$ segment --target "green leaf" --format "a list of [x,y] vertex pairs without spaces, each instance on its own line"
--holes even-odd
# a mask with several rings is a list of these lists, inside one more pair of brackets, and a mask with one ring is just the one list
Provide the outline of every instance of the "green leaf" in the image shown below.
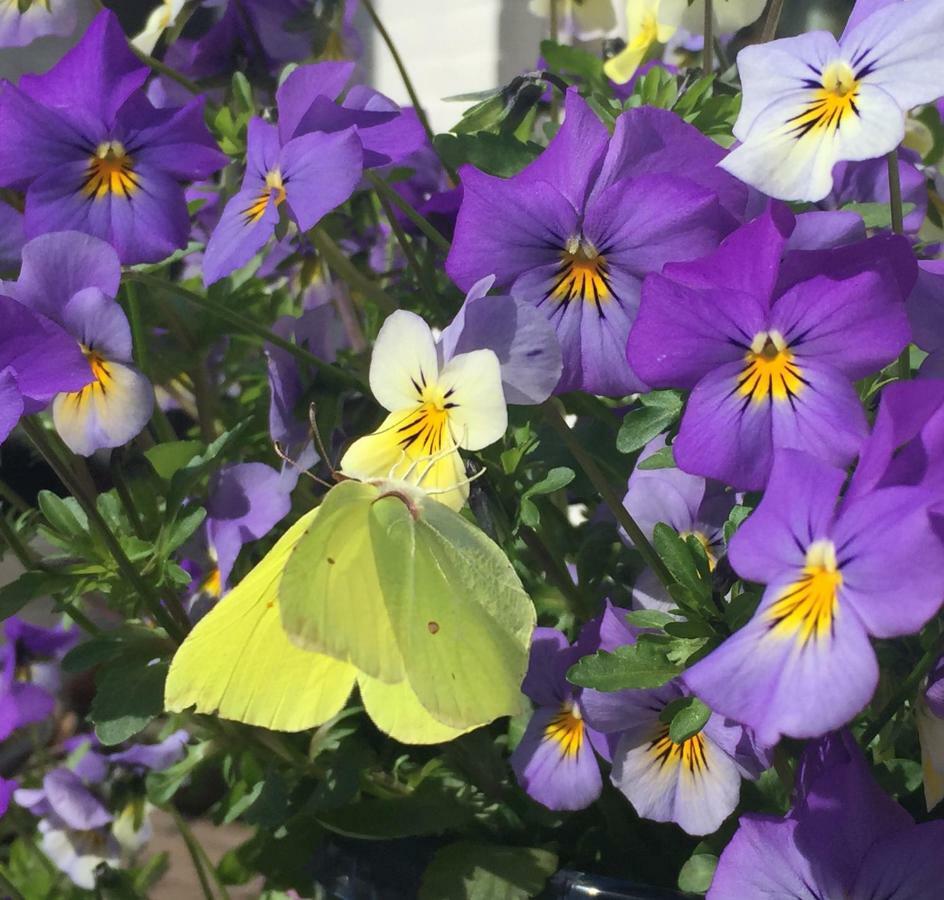
[[148,773],[146,780],[146,788],[148,799],[156,805],[166,804],[174,795],[180,787],[211,754],[214,746],[207,741],[194,745],[188,745],[185,752],[185,756],[171,767],[162,771]]
[[542,151],[540,145],[531,142],[523,143],[507,133],[498,135],[488,132],[480,132],[473,134],[464,134],[458,135],[440,134],[436,136],[434,142],[437,150],[445,163],[454,169],[468,162],[487,173],[503,177],[509,177],[517,173],[536,158]]
[[742,523],[753,511],[751,507],[740,505],[735,505],[729,514],[724,526],[724,534],[725,542],[727,543]]
[[697,894],[704,894],[710,888],[719,859],[713,854],[701,853],[695,853],[686,861],[679,872],[678,885],[680,890]]
[[408,837],[417,835],[438,834],[459,828],[471,821],[473,810],[456,802],[455,793],[438,782],[427,780],[411,793],[400,797],[383,798],[367,797],[338,809],[317,813],[318,821],[328,829],[347,836],[372,839]]
[[544,479],[528,488],[521,497],[526,498],[537,495],[543,495],[552,493],[565,487],[573,481],[575,477],[575,473],[572,469],[565,467],[555,467],[548,472]]
[[660,714],[660,722],[669,723],[669,737],[675,743],[680,744],[697,734],[703,729],[711,714],[711,710],[701,701],[694,696],[680,698],[667,705]]
[[653,531],[653,545],[676,582],[691,592],[695,598],[710,597],[711,585],[702,579],[693,551],[674,529],[664,523],[657,523]]
[[121,658],[107,665],[100,671],[96,680],[96,693],[89,712],[89,718],[95,725],[95,734],[104,745],[113,745],[126,740],[139,732],[163,710],[163,693],[168,667],[168,663],[160,661],[148,665],[146,657],[135,656],[131,658]]
[[49,490],[40,491],[37,498],[40,510],[50,526],[61,534],[67,536],[88,536],[88,523],[84,513],[74,503],[70,504]]
[[170,481],[174,474],[200,453],[204,446],[199,440],[183,440],[163,443],[149,449],[144,454],[157,474],[165,481]]
[[67,590],[76,585],[76,579],[67,575],[38,571],[30,571],[22,574],[10,583],[0,587],[0,620],[4,620],[15,614],[31,601],[55,593]]
[[604,73],[604,64],[600,56],[582,49],[548,40],[543,40],[540,46],[540,54],[546,62],[548,68],[556,72],[571,76],[580,81],[585,82],[597,89],[607,90],[608,81]]
[[636,689],[655,688],[664,684],[680,672],[681,668],[668,659],[668,644],[640,638],[635,644],[619,647],[612,653],[601,651],[584,657],[567,672],[567,679],[575,685],[608,692],[631,688]]
[[681,412],[683,404],[681,393],[673,391],[656,391],[639,398],[643,408],[634,409],[625,415],[617,437],[616,445],[619,452],[627,454],[632,453],[644,447],[647,443],[672,425]]
[[189,539],[202,523],[206,517],[206,510],[200,506],[183,511],[182,517],[175,520],[168,530],[166,541],[163,550],[165,557]]
[[672,447],[668,446],[660,449],[637,464],[636,470],[652,470],[676,467]]
[[[871,202],[869,203],[848,203],[841,207],[842,210],[856,213],[861,216],[867,229],[886,229],[891,227],[891,211],[888,203]],[[915,208],[915,203],[902,203],[902,210],[903,216],[910,214]]]
[[557,857],[551,851],[536,848],[501,846],[465,841],[461,841],[439,849],[423,875],[418,900],[526,900],[539,894],[557,867]]
[[643,609],[631,612],[626,615],[626,620],[629,624],[637,627],[662,629],[669,623],[673,623],[677,621],[676,617],[660,611]]

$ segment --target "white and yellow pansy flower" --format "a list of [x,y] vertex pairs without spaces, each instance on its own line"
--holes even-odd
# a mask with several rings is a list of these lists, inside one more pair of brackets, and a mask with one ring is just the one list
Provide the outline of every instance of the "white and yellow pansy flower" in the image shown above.
[[386,320],[380,331],[372,354],[369,383],[376,400],[390,413],[376,431],[355,441],[340,461],[341,473],[358,479],[391,478],[416,484],[453,509],[460,509],[468,496],[468,481],[458,449],[479,450],[498,440],[507,428],[507,413],[499,361],[493,350],[476,350],[443,359],[429,327],[421,317],[406,311],[397,311]]

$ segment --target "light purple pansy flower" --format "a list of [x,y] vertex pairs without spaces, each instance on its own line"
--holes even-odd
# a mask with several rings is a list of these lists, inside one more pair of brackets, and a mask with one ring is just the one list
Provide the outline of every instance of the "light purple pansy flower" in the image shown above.
[[211,479],[208,498],[206,531],[208,544],[217,565],[207,579],[207,591],[217,597],[227,589],[229,576],[243,544],[264,537],[291,509],[291,493],[299,477],[297,469],[289,466],[280,471],[262,463],[253,462],[223,466]]
[[619,117],[613,137],[574,88],[567,94],[565,123],[541,156],[516,176],[506,179],[489,176],[467,165],[461,172],[463,196],[446,268],[460,288],[468,289],[483,276],[495,274],[497,288],[540,309],[555,326],[563,354],[563,371],[557,392],[579,390],[618,397],[644,388],[644,383],[625,360],[625,342],[638,305],[642,278],[670,261],[694,259],[711,251],[744,213],[748,190],[715,167],[723,154],[719,147],[668,111],[645,108],[631,110]]
[[602,787],[602,780],[595,752],[608,760],[611,752],[606,737],[587,724],[583,717],[581,697],[585,692],[568,683],[566,672],[582,657],[599,649],[609,649],[634,640],[634,634],[624,621],[625,611],[608,604],[600,619],[588,622],[572,647],[565,636],[557,629],[540,627],[534,631],[528,669],[521,689],[534,703],[536,708],[521,740],[511,756],[511,764],[519,784],[536,801],[553,810],[576,810],[587,807],[598,797]]
[[120,283],[121,267],[115,249],[97,238],[77,232],[55,232],[32,239],[24,246],[22,267],[17,282],[4,282],[0,288],[25,306],[51,319],[69,333],[84,359],[89,378],[82,389],[58,394],[53,404],[53,420],[59,434],[73,452],[87,456],[99,449],[122,446],[141,432],[150,418],[155,397],[150,382],[133,364],[132,339],[127,317],[114,299]]
[[748,814],[742,816],[736,833],[722,854],[708,896],[709,900],[755,897],[775,897],[784,900],[818,900],[843,897],[919,899],[936,897],[944,880],[944,857],[939,850],[944,842],[944,820],[916,825],[909,814],[882,791],[875,781],[860,750],[848,733],[830,735],[806,748],[798,773],[799,792],[792,810],[785,818]]
[[24,76],[17,87],[5,82],[0,88],[0,185],[27,192],[24,225],[27,237],[68,229],[82,231],[112,243],[124,264],[158,261],[186,245],[190,224],[182,183],[208,177],[228,161],[214,143],[203,121],[203,100],[199,97],[183,108],[157,110],[149,103],[142,88],[149,72],[130,51],[115,14],[105,10],[98,15],[79,43],[46,74]]
[[[735,493],[725,489],[724,485],[672,468],[651,470],[639,469],[638,464],[629,478],[623,504],[650,541],[656,524],[664,523],[672,527],[683,537],[694,536],[704,547],[711,569],[724,553],[724,525],[735,503]],[[670,610],[676,605],[662,583],[649,567],[639,575],[633,587],[634,604],[643,609]],[[640,463],[665,446],[665,437],[660,435],[646,445],[638,457]]]
[[793,448],[813,452],[834,465],[845,465],[855,457],[869,429],[853,382],[877,371],[896,357],[911,337],[903,302],[915,280],[915,265],[908,242],[899,236],[880,237],[858,244],[831,250],[792,252],[781,262],[795,220],[786,208],[777,205],[729,237],[716,252],[694,263],[673,264],[646,280],[641,307],[628,342],[628,354],[634,368],[652,387],[691,390],[673,450],[680,469],[750,491],[764,487],[776,448]]
[[77,23],[77,3],[73,0],[35,0],[24,5],[18,0],[7,0],[0,5],[0,48],[17,47],[24,47],[41,37],[52,35],[64,37],[72,33]]
[[43,720],[52,714],[55,706],[55,695],[59,682],[57,661],[78,639],[77,629],[46,628],[29,623],[16,617],[5,620],[3,629],[6,642],[0,649],[2,668],[0,672],[0,741],[5,740],[17,729]]
[[762,502],[731,539],[728,556],[735,571],[744,579],[767,585],[758,610],[749,622],[681,676],[688,687],[711,708],[752,728],[764,744],[773,745],[782,736],[817,737],[848,722],[870,701],[878,681],[878,664],[869,637],[887,638],[916,633],[938,610],[944,596],[944,544],[936,529],[932,511],[942,495],[909,485],[883,488],[838,501],[847,472],[793,449],[778,452]]
[[660,720],[660,715],[669,704],[689,695],[682,685],[674,681],[655,689],[606,692],[585,689],[581,700],[588,724],[605,733],[619,735],[612,757],[611,781],[627,798],[640,816],[662,822],[675,822],[689,834],[702,835],[716,831],[737,806],[742,778],[754,779],[770,764],[745,728],[713,712],[701,731],[678,743],[669,736],[669,724]]
[[919,260],[917,282],[907,301],[907,309],[913,333],[914,343],[929,354],[921,368],[922,377],[944,377],[944,259]]

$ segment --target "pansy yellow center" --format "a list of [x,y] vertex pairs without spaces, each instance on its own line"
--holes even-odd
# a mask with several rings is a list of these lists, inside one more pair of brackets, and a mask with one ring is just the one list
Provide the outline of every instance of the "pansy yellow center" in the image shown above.
[[447,442],[452,444],[453,440],[449,427],[450,411],[456,407],[452,389],[445,390],[437,384],[426,382],[425,375],[421,374],[421,383],[413,382],[420,402],[417,406],[408,412],[396,429],[397,440],[400,446],[410,457],[431,455],[439,452]]
[[737,382],[737,390],[744,397],[755,403],[760,403],[770,399],[779,401],[792,400],[801,393],[805,385],[802,373],[782,335],[776,331],[757,333],[745,355],[745,364]]
[[860,82],[849,64],[843,61],[837,61],[826,67],[818,79],[811,79],[804,83],[809,88],[810,98],[804,104],[802,111],[789,120],[790,133],[797,139],[810,135],[818,136],[825,132],[837,132],[845,120],[860,115],[857,103],[860,91]]
[[49,0],[8,0],[8,5],[12,7],[16,7],[19,13],[23,14],[27,12],[33,7],[39,7],[49,12]]
[[812,543],[807,551],[805,565],[799,578],[785,589],[778,599],[765,613],[765,617],[770,624],[771,633],[776,636],[794,638],[805,644],[812,639],[820,639],[829,635],[838,607],[838,596],[843,580],[837,561],[834,544],[826,539]]
[[614,295],[610,281],[609,269],[605,256],[586,240],[576,237],[571,237],[562,253],[556,281],[550,291],[549,297],[561,304],[566,305],[575,300],[593,303],[602,317],[602,305],[612,299]]
[[128,155],[123,145],[117,141],[105,141],[98,146],[89,160],[81,190],[84,195],[100,200],[112,194],[124,198],[129,198],[141,187],[134,171],[132,158]]
[[281,173],[277,168],[268,172],[265,179],[265,185],[250,205],[243,210],[243,216],[246,224],[253,224],[259,221],[267,210],[270,201],[274,202],[276,207],[280,206],[286,199],[286,191]]
[[213,566],[204,580],[201,587],[203,592],[214,598],[219,598],[222,593],[222,585],[221,574],[218,566]]
[[673,741],[669,736],[669,725],[664,725],[657,733],[649,746],[649,751],[661,768],[667,766],[675,767],[681,765],[691,774],[696,775],[707,769],[706,746],[706,740],[702,731],[680,743]]
[[562,705],[559,712],[551,720],[545,728],[544,738],[557,744],[563,757],[573,757],[577,755],[582,746],[584,738],[584,724],[578,708],[573,704],[568,702]]
[[114,377],[108,360],[100,353],[83,345],[79,345],[89,365],[94,380],[79,391],[69,393],[64,396],[78,407],[84,408],[86,404],[106,397],[113,386]]

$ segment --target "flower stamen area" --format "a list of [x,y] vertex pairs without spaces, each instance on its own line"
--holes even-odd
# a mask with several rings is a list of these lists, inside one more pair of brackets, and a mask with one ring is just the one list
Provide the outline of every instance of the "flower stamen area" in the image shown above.
[[141,187],[138,178],[134,171],[132,158],[128,155],[123,145],[117,141],[105,141],[98,146],[90,159],[81,188],[82,193],[97,200],[102,199],[110,194],[114,194],[120,197],[129,198]]
[[276,208],[286,200],[286,192],[281,173],[277,168],[266,174],[265,185],[252,203],[242,211],[245,224],[254,224],[260,220],[266,211],[272,196],[273,189],[275,192],[274,201]]
[[544,739],[557,743],[563,757],[573,757],[578,754],[582,746],[584,738],[584,723],[577,707],[571,703],[565,703],[544,729]]
[[860,84],[853,69],[846,62],[838,61],[826,66],[818,79],[809,79],[803,83],[810,89],[811,99],[805,103],[802,111],[787,121],[789,132],[797,141],[810,134],[818,135],[823,132],[838,131],[845,120],[859,114],[857,103],[860,91]]
[[759,403],[769,399],[780,401],[788,400],[793,401],[802,391],[806,383],[792,353],[781,334],[775,330],[757,334],[745,356],[745,365],[737,382],[737,392],[752,402]]
[[708,769],[705,746],[706,740],[701,731],[678,744],[669,737],[669,726],[665,725],[659,731],[651,742],[648,749],[660,767],[681,765],[693,775],[698,774]]
[[822,639],[830,634],[838,608],[838,593],[843,581],[836,559],[835,547],[831,541],[822,540],[812,543],[806,552],[806,563],[799,578],[787,587],[781,595],[765,614],[771,632],[774,636],[795,638],[804,645],[812,639]]
[[396,429],[397,440],[402,450],[411,455],[416,451],[421,451],[425,454],[436,454],[443,448],[447,436],[453,444],[449,425],[450,411],[458,406],[452,399],[453,389],[444,390],[439,385],[427,382],[422,372],[420,383],[414,382],[420,404],[408,412]]
[[603,304],[613,299],[615,295],[610,280],[609,268],[605,256],[594,248],[589,242],[578,237],[571,237],[561,254],[557,279],[547,296],[565,307],[572,301],[576,299],[594,304],[600,316],[604,317]]

